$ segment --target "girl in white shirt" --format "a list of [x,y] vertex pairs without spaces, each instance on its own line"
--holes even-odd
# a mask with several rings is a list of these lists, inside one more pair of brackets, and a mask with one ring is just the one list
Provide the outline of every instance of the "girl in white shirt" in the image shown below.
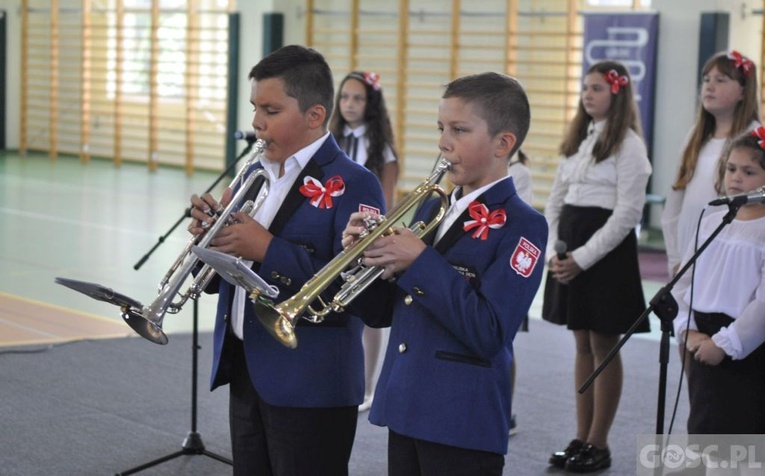
[[707,61],[702,71],[702,84],[700,94],[700,105],[695,125],[686,138],[676,179],[667,197],[661,219],[670,275],[674,275],[677,271],[680,259],[688,244],[693,241],[700,213],[705,206],[722,192],[722,184],[715,180],[722,167],[723,148],[730,140],[744,131],[756,128],[759,124],[759,102],[757,98],[757,78],[756,67],[752,61],[735,51],[717,53]]
[[[695,264],[695,272],[688,271],[678,281],[672,293],[678,304],[679,312],[673,323],[678,341],[687,351],[686,361],[690,402],[688,434],[765,434],[765,371],[765,290],[765,203],[747,203],[739,209],[734,220],[722,230],[699,256]],[[725,166],[724,185],[726,195],[746,194],[765,185],[765,128],[761,127],[751,132],[746,132],[732,141]],[[699,230],[699,247],[722,222],[725,211],[719,211],[704,218]],[[690,243],[685,252],[683,263],[694,254],[695,243]]]
[[[380,181],[388,209],[392,208],[398,176],[398,165],[391,123],[384,98],[379,75],[373,72],[353,71],[341,81],[329,127],[337,142],[350,158],[374,172]],[[364,327],[363,342],[365,353],[365,398],[358,411],[365,411],[371,408],[381,354],[386,345],[388,330]]]
[[[585,76],[577,113],[560,147],[563,156],[545,210],[550,230],[546,257],[550,257],[543,307],[543,319],[565,325],[573,331],[576,347],[575,370],[575,389],[580,387],[646,308],[638,265],[635,228],[641,219],[645,202],[647,182],[652,170],[643,141],[629,73],[621,63],[605,61],[590,66]],[[566,448],[551,455],[549,464],[577,472],[588,472],[610,467],[611,460],[607,437],[618,407],[623,379],[621,362],[618,354],[583,395],[575,391],[577,430],[576,437]],[[638,332],[648,331],[648,321],[644,320]],[[566,252],[555,244],[559,240],[565,244]]]
[[[517,193],[527,204],[532,205],[533,197],[531,171],[528,165],[529,161],[528,156],[519,148],[515,158],[508,163],[508,175],[512,177],[515,188]],[[511,367],[511,394],[514,395],[515,382],[517,363],[517,356],[514,356]],[[511,415],[510,430],[510,435],[514,435],[518,431],[517,427],[516,414]],[[528,313],[524,318],[519,331],[528,332]]]

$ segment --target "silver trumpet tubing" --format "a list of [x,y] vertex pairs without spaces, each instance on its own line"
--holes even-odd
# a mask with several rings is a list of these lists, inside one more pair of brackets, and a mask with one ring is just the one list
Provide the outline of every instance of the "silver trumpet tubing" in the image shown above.
[[[411,209],[423,203],[433,192],[441,197],[440,209],[436,217],[426,224],[420,221],[413,224],[410,228],[418,237],[422,237],[438,226],[448,208],[448,197],[438,183],[443,175],[452,165],[442,157],[431,175],[398,203],[388,214],[366,223],[366,229],[355,243],[340,253],[306,282],[298,293],[278,304],[257,294],[249,296],[254,304],[256,316],[269,333],[282,344],[293,349],[297,347],[297,341],[294,330],[298,319],[303,318],[315,323],[322,322],[329,312],[343,312],[350,302],[354,299],[383,273],[383,267],[367,267],[362,264],[364,251],[379,237],[394,234],[393,225],[401,222]],[[339,276],[345,282],[329,303],[325,303],[320,296]],[[316,308],[311,306],[318,301],[322,307]]]
[[[193,237],[172,265],[158,285],[158,296],[148,305],[143,305],[136,301],[121,295],[99,285],[74,281],[57,277],[56,282],[88,295],[96,299],[107,301],[120,306],[123,320],[141,336],[158,344],[165,344],[169,341],[162,328],[165,315],[178,313],[189,299],[195,300],[200,296],[215,274],[215,270],[207,264],[202,266],[185,292],[180,292],[186,280],[199,263],[199,259],[191,252],[193,247],[207,248],[222,228],[235,222],[232,214],[238,211],[254,216],[264,201],[270,190],[270,183],[264,170],[260,169],[246,175],[265,149],[266,143],[259,139],[253,146],[253,152],[235,177],[229,186],[238,190],[226,207],[215,212],[216,220],[204,234]],[[254,200],[244,200],[259,176],[265,180]]]

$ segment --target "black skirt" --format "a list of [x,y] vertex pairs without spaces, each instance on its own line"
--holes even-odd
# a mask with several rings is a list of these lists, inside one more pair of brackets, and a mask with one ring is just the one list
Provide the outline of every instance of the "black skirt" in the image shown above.
[[[618,246],[587,270],[583,271],[568,284],[561,284],[548,273],[544,293],[542,318],[550,322],[566,326],[572,330],[588,330],[605,334],[624,334],[646,309],[638,262],[636,234],[630,232]],[[558,229],[559,239],[565,242],[571,251],[585,244],[606,222],[613,211],[597,207],[578,207],[566,205],[562,209]],[[648,319],[644,319],[635,332],[648,332],[650,328]]]
[[[761,434],[765,433],[765,367],[765,346],[761,346],[745,358],[737,361],[726,356],[720,364],[712,366],[697,362],[690,353],[686,355],[686,363],[690,403],[690,411],[687,430],[689,434]],[[718,332],[722,327],[726,327],[734,321],[727,315],[719,313],[704,313],[694,312],[694,319],[699,331],[711,336]]]

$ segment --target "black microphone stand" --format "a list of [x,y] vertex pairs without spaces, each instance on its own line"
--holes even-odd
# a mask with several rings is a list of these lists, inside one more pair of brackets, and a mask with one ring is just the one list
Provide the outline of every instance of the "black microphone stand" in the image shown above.
[[651,300],[648,308],[641,314],[623,337],[605,358],[601,364],[578,390],[580,394],[584,393],[598,376],[610,362],[643,321],[653,312],[658,316],[661,322],[661,329],[662,333],[660,347],[660,373],[656,428],[656,435],[663,435],[667,369],[669,359],[670,335],[673,330],[672,322],[678,311],[677,303],[672,295],[671,291],[676,283],[695,262],[699,256],[722,230],[726,226],[732,222],[742,204],[732,202],[728,204],[729,210],[719,225],[714,231],[695,252],[668,284],[661,288]]
[[[189,207],[185,209],[183,214],[170,228],[165,234],[159,237],[157,243],[132,267],[136,270],[139,270],[142,265],[148,260],[151,255],[183,221],[191,216],[191,208]],[[242,152],[218,177],[207,189],[204,193],[209,193],[225,176],[230,175],[233,170],[240,159],[248,154],[253,146],[254,141],[249,141],[246,147]]]
[[[116,473],[116,476],[123,476],[136,473],[184,455],[204,455],[226,464],[233,465],[231,460],[207,450],[197,429],[197,412],[198,352],[199,348],[198,341],[198,300],[194,298],[193,303],[192,359],[191,400],[191,428],[183,442],[180,450],[173,453],[124,471]],[[191,208],[187,208],[183,215],[158,241],[153,247],[133,268],[137,270],[147,261],[149,257],[165,240],[180,223],[189,216]],[[235,166],[239,160],[250,152],[254,142],[248,141],[248,145],[241,153],[204,193],[210,192]]]

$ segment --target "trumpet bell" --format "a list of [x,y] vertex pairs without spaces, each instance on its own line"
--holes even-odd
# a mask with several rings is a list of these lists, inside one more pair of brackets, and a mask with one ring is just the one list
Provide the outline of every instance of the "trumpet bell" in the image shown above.
[[164,345],[168,343],[168,339],[160,326],[152,322],[133,310],[128,308],[123,308],[122,317],[125,322],[137,333],[148,340],[157,344]]
[[161,327],[142,316],[137,310],[143,309],[143,305],[139,302],[127,296],[117,292],[112,289],[96,283],[87,282],[61,277],[56,277],[55,282],[61,285],[86,295],[94,299],[109,303],[120,307],[122,311],[122,317],[128,325],[143,337],[158,344],[167,344],[168,340]]
[[254,304],[254,312],[258,319],[270,335],[287,347],[291,349],[297,348],[297,339],[295,335],[293,324],[276,309],[271,305],[261,300],[257,300]]

